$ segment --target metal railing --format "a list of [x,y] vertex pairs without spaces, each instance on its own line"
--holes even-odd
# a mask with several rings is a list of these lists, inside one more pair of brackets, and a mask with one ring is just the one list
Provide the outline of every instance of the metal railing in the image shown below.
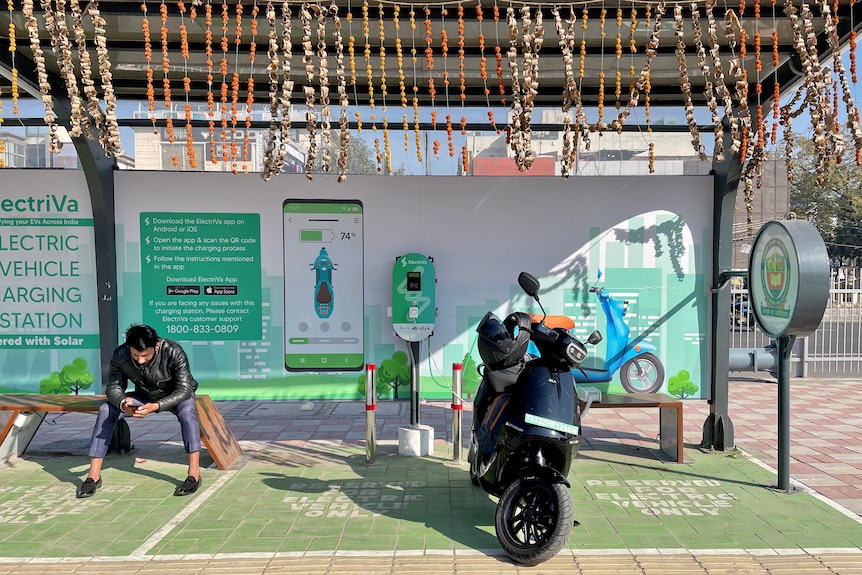
[[[805,338],[798,338],[791,356],[791,372],[795,377],[823,376],[859,376],[862,372],[862,288],[846,288],[844,282],[836,279],[833,283],[822,322],[815,332]],[[731,288],[731,311],[729,322],[731,348],[763,348],[774,342],[759,330],[748,302],[747,289]]]

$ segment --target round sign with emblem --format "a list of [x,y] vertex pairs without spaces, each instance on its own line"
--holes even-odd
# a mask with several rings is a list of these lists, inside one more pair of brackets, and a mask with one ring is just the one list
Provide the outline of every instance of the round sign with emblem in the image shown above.
[[759,231],[752,246],[749,264],[749,300],[758,325],[765,334],[773,338],[788,336],[805,336],[813,332],[821,322],[829,294],[829,265],[826,247],[817,229],[807,221],[790,220],[768,222]]

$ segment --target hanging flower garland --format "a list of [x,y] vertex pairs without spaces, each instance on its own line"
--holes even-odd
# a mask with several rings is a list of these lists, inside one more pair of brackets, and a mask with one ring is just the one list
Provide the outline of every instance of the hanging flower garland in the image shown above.
[[246,107],[245,128],[243,139],[243,169],[244,173],[248,174],[248,164],[250,157],[250,131],[252,123],[252,118],[254,99],[254,88],[255,90],[254,76],[256,57],[258,26],[259,7],[256,0],[252,10],[252,19],[250,24],[251,34],[251,40],[249,46],[249,62],[250,66],[249,73],[247,80],[247,90]]
[[428,85],[429,93],[432,107],[435,105],[436,91],[432,72],[434,68],[434,62],[432,44],[433,40],[430,16],[430,10],[426,5],[424,22],[426,37],[426,47],[425,51],[426,61],[426,68],[429,72]]
[[453,127],[451,119],[451,114],[446,114],[446,126],[448,145],[449,153],[450,157],[454,157],[455,153],[454,149],[453,134]]
[[[166,131],[168,136],[169,142],[174,143],[174,137],[172,111],[171,86],[169,77],[170,65],[168,46],[167,11],[166,5],[163,0],[160,6],[161,25],[162,61],[162,66],[164,75],[163,82],[163,94],[165,107],[168,111],[166,119]],[[175,155],[171,158],[175,167],[179,164]]]
[[507,101],[505,95],[505,88],[503,78],[502,55],[500,44],[498,31],[499,21],[499,8],[495,1],[493,8],[493,17],[495,24],[495,51],[496,71],[498,82],[499,95],[501,95],[500,102],[505,105]]
[[[276,23],[276,13],[272,0],[268,0],[266,7],[265,14],[268,25],[268,63],[267,67],[269,90],[270,117],[268,138],[263,157],[263,169],[261,173],[262,178],[266,181],[279,172],[276,164],[276,144],[278,125],[279,100],[278,98],[280,63],[278,55],[278,37]],[[211,90],[207,95],[211,97]]]
[[[645,60],[637,81],[630,89],[629,100],[625,107],[618,113],[617,118],[610,123],[609,128],[614,130],[619,131],[631,113],[631,110],[637,106],[639,101],[641,92],[645,93],[645,107],[646,123],[650,125],[650,96],[651,88],[650,75],[652,62],[656,56],[660,42],[662,18],[665,7],[664,2],[660,2],[656,9],[657,13],[650,37],[645,49]],[[645,23],[651,23],[651,7],[648,6]],[[588,144],[587,134],[584,133],[585,144]],[[651,126],[648,126],[648,133],[651,133]]]
[[[845,113],[847,117],[847,125],[850,129],[854,140],[854,147],[858,158],[862,149],[862,129],[859,122],[859,114],[854,102],[842,59],[837,35],[835,18],[830,18],[829,8],[827,2],[821,0],[820,7],[824,21],[825,35],[832,49],[833,67],[838,77],[842,93],[842,99],[845,105]],[[838,116],[836,109],[833,118],[835,128],[833,136],[836,140],[836,145],[843,145],[843,136],[840,132],[837,120]],[[833,89],[835,100],[834,107],[837,108],[837,89]],[[836,160],[841,157],[837,150],[832,154]]]
[[730,74],[736,78],[735,89],[738,105],[738,112],[731,122],[732,127],[736,121],[737,127],[731,149],[734,153],[739,151],[742,162],[747,160],[747,144],[750,138],[750,112],[747,99],[748,91],[747,72],[740,61],[745,56],[745,33],[735,12],[727,11],[725,15],[725,39],[732,56],[736,46],[736,30],[740,30],[740,45],[739,58],[732,57],[728,64]]
[[304,4],[299,8],[300,20],[303,29],[302,44],[304,53],[303,59],[306,75],[306,84],[303,88],[306,98],[306,119],[309,142],[305,162],[304,170],[307,181],[313,181],[313,171],[317,154],[317,139],[316,135],[317,119],[315,108],[314,67],[313,60],[314,54],[311,38],[311,16],[308,6]]
[[[15,55],[17,50],[16,39],[16,27],[12,19],[14,11],[14,4],[13,0],[7,0],[7,6],[9,13],[9,26],[8,30],[9,42],[8,51],[10,52],[11,68],[11,97],[13,104],[13,114],[17,116],[19,112],[18,103],[19,99],[18,70],[15,61]],[[73,1],[73,19],[74,17],[74,9],[77,8],[77,2]],[[78,10],[79,21],[80,19],[80,10]]]
[[563,102],[561,111],[563,116],[563,146],[560,159],[561,176],[567,180],[573,167],[572,154],[572,138],[571,111],[572,103],[580,98],[574,78],[573,70],[574,66],[572,52],[574,41],[574,36],[570,34],[564,29],[558,6],[552,7],[552,13],[562,55],[564,71]]
[[520,170],[526,160],[526,151],[523,146],[523,140],[521,136],[523,117],[522,93],[517,55],[519,44],[518,24],[514,8],[510,5],[507,9],[507,22],[509,30],[509,37],[510,43],[507,52],[509,67],[512,78],[512,101],[511,110],[512,120],[507,131],[509,139],[508,143],[515,154],[515,161]]
[[146,67],[145,71],[146,75],[147,96],[149,116],[153,126],[153,132],[157,133],[156,127],[155,110],[156,106],[155,99],[155,95],[153,83],[154,73],[152,66],[152,48],[150,31],[146,3],[142,2],[141,7],[143,13],[142,24],[142,29]]
[[229,7],[226,0],[223,0],[222,9],[222,33],[220,44],[222,55],[220,62],[220,70],[222,78],[220,94],[220,120],[221,130],[220,134],[221,138],[221,161],[225,164],[231,161],[230,146],[228,139],[228,96],[229,92],[228,75],[228,61],[229,45],[228,33],[230,18]]
[[694,6],[691,14],[694,38],[694,44],[701,74],[705,80],[704,95],[711,117],[715,133],[715,152],[723,154],[723,147],[721,123],[721,118],[719,115],[714,86],[712,82],[709,67],[706,61],[706,50],[703,43],[702,29],[699,18],[699,10]]
[[349,123],[347,114],[349,103],[346,74],[344,62],[344,52],[341,20],[338,15],[338,7],[333,3],[329,10],[332,18],[335,37],[336,59],[336,74],[340,106],[339,125],[339,153],[337,161],[338,175],[337,182],[341,183],[346,180],[349,155],[349,142],[350,138]]
[[[730,122],[733,145],[732,147],[734,152],[739,149],[738,121],[733,113],[731,96],[726,86],[720,55],[720,49],[717,36],[717,24],[713,14],[714,0],[707,0],[706,7],[706,13],[708,25],[707,32],[708,47],[710,51],[714,81],[713,86],[722,102],[725,116]],[[715,145],[713,155],[717,161],[724,161],[723,130],[722,121],[715,123]]]
[[384,6],[383,2],[378,2],[378,32],[380,45],[379,50],[379,63],[378,68],[380,72],[380,89],[384,112],[387,108],[386,101],[388,90],[386,79],[386,72],[385,61],[386,57],[385,50]]
[[391,175],[393,173],[392,169],[391,156],[391,151],[389,135],[388,118],[384,116],[383,121],[384,147],[385,156],[386,168],[387,173]]
[[192,118],[190,99],[191,81],[188,75],[188,60],[190,56],[188,38],[188,32],[185,23],[185,17],[186,9],[183,2],[178,2],[178,7],[181,19],[180,29],[181,41],[181,54],[183,58],[183,86],[185,98],[185,105],[184,109],[185,115],[186,143],[187,155],[191,169],[197,169],[197,164],[196,155],[194,150],[193,129],[191,122]]
[[459,96],[463,104],[466,99],[466,91],[464,66],[465,52],[464,48],[465,44],[464,35],[464,12],[463,5],[459,2],[457,9],[458,36],[457,41],[458,45],[459,69],[459,88],[460,92]]
[[99,12],[98,3],[94,1],[88,5],[88,12],[92,21],[103,97],[105,104],[105,128],[100,135],[100,144],[108,157],[119,156],[122,152],[118,121],[116,114],[116,99],[112,82],[112,67],[107,48],[106,27],[106,22]]
[[370,34],[368,16],[368,0],[363,0],[362,11],[363,32],[365,41],[364,46],[364,57],[366,65],[366,72],[369,100],[369,108],[374,109],[375,107],[374,94],[373,71],[371,62]]
[[238,163],[240,156],[237,150],[237,131],[239,98],[240,86],[239,63],[239,50],[242,43],[242,36],[243,32],[242,23],[242,19],[243,11],[242,4],[238,2],[235,7],[234,62],[234,69],[231,78],[231,110],[230,115],[231,129],[230,152],[232,173],[237,174],[239,168]]
[[205,46],[207,77],[207,87],[208,125],[210,152],[210,160],[213,165],[217,163],[214,120],[215,105],[213,91],[213,64],[212,57],[213,53],[212,46],[213,41],[212,28],[212,6],[208,0],[205,9]]
[[71,109],[69,135],[73,137],[84,136],[88,138],[91,136],[89,120],[85,110],[78,86],[78,81],[72,57],[69,33],[66,23],[65,0],[55,0],[56,11],[52,10],[50,0],[43,0],[42,5],[45,10],[46,25],[51,36],[57,58],[61,76],[64,78]]
[[[76,44],[84,95],[87,101],[87,111],[92,119],[95,129],[99,135],[100,140],[104,141],[108,138],[102,135],[105,131],[105,119],[92,76],[92,64],[87,47],[87,39],[83,27],[83,17],[78,0],[70,0],[70,12],[72,23],[72,29]],[[18,114],[17,103],[18,98],[17,75],[17,70],[14,66],[14,53],[11,58],[13,63],[12,76],[12,99],[14,104],[13,109],[14,113]],[[10,24],[10,36],[14,26]],[[14,38],[12,44],[10,48],[14,48]],[[8,5],[12,6],[11,0]]]
[[450,86],[448,68],[448,34],[445,25],[445,18],[448,13],[448,11],[444,6],[441,11],[441,28],[440,32],[441,40],[441,45],[440,49],[442,54],[443,62],[443,84],[445,91],[446,101],[447,107],[449,102],[449,84]]
[[684,112],[692,139],[691,140],[692,145],[699,159],[704,160],[707,158],[701,140],[696,120],[694,116],[694,106],[692,102],[691,84],[688,75],[685,51],[686,46],[682,13],[682,7],[678,5],[674,9],[674,17],[676,26],[677,48],[676,52],[679,68],[680,85],[683,97],[684,108]]
[[423,162],[423,158],[421,140],[418,92],[418,86],[416,81],[417,75],[417,52],[415,38],[416,23],[415,18],[415,12],[412,5],[409,14],[410,18],[411,38],[411,58],[413,73],[412,91],[413,93],[412,101],[413,113],[413,128],[417,159],[420,164]]
[[326,31],[327,11],[317,8],[317,53],[319,62],[318,73],[320,92],[322,127],[320,144],[321,152],[321,172],[330,173],[332,163],[331,144],[330,99],[329,95],[330,89],[327,56]]
[[291,125],[292,98],[294,82],[291,78],[291,68],[293,44],[291,39],[292,31],[292,12],[288,3],[284,2],[281,8],[282,30],[282,38],[281,47],[283,54],[281,65],[281,75],[282,79],[281,86],[280,109],[281,120],[279,126],[279,145],[276,159],[276,163],[279,173],[282,169],[287,150]]
[[49,131],[49,148],[52,153],[58,153],[62,146],[57,133],[57,127],[54,122],[53,99],[45,65],[45,57],[40,43],[38,22],[33,13],[33,0],[23,0],[23,10],[31,46],[36,64],[38,81],[45,113],[44,119]]
[[396,4],[394,7],[393,21],[395,33],[396,58],[399,84],[399,88],[401,107],[406,109],[407,103],[405,77],[403,69],[403,51],[402,42],[400,36],[400,6]]

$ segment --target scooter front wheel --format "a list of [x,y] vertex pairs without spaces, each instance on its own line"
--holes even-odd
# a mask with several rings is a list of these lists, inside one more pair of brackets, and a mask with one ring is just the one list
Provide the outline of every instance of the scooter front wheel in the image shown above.
[[538,477],[518,478],[508,486],[500,498],[496,509],[495,526],[497,538],[506,554],[516,563],[527,566],[533,566],[548,560],[555,556],[566,543],[573,527],[573,506],[570,493],[564,484],[551,482]]
[[657,357],[650,353],[644,353],[625,362],[620,371],[620,380],[625,390],[630,393],[653,393],[658,391],[662,386],[665,376],[664,366]]

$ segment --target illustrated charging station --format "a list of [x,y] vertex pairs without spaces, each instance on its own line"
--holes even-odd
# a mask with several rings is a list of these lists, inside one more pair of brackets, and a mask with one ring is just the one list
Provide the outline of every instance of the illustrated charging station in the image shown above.
[[399,453],[403,455],[421,456],[433,454],[433,427],[420,425],[419,402],[419,367],[421,342],[433,334],[437,311],[435,295],[437,278],[432,258],[416,253],[408,253],[396,258],[392,273],[392,320],[395,334],[409,343],[411,366],[410,415],[410,428],[399,428]]

